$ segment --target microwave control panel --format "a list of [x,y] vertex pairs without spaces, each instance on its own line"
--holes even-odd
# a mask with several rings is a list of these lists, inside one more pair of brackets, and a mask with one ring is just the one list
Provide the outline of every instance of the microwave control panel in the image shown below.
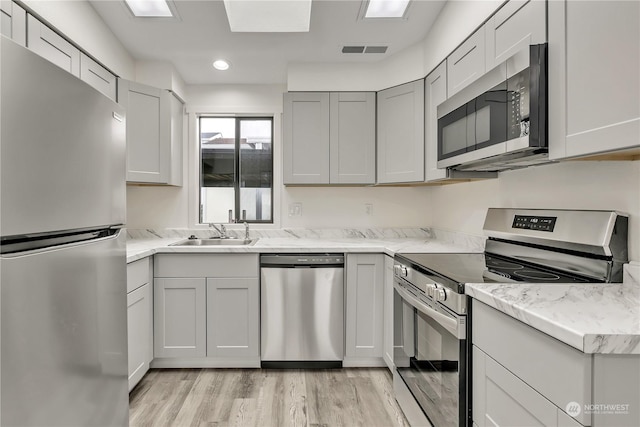
[[515,215],[513,221],[512,228],[521,229],[527,229],[531,230],[549,232],[553,232],[556,223],[557,217],[528,216],[520,215]]

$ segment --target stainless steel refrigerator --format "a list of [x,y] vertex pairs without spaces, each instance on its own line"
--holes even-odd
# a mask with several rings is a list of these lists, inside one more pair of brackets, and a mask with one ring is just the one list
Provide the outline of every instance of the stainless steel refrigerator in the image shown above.
[[122,108],[79,79],[1,36],[0,217],[1,254],[0,259],[0,365],[0,421],[2,425],[74,426],[97,426],[128,425],[126,276],[125,219],[125,126]]

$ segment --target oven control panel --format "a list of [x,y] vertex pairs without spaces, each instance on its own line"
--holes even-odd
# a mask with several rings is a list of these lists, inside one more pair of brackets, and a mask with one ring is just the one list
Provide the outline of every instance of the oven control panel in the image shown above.
[[535,216],[515,215],[513,221],[512,228],[521,229],[535,230],[536,231],[553,232],[556,223],[557,217],[541,216]]

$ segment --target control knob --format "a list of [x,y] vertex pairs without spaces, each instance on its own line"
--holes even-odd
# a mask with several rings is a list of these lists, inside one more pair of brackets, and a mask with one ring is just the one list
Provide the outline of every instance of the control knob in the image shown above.
[[445,289],[441,288],[439,288],[435,290],[434,299],[436,301],[445,301],[446,299],[446,293]]
[[435,290],[436,292],[437,286],[434,284],[426,284],[426,293],[428,297],[434,298]]
[[400,266],[400,275],[403,277],[407,277],[408,275],[408,271],[407,267],[403,266]]

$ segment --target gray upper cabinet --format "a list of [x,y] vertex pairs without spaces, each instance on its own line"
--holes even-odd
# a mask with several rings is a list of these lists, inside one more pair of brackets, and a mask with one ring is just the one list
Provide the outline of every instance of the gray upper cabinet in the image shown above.
[[[116,101],[116,76],[99,64],[60,35],[32,15],[28,15],[27,35],[26,39],[28,48],[48,60],[69,72],[87,83],[111,99]],[[18,6],[14,4],[13,8],[14,12]],[[3,9],[3,23],[5,18]],[[21,31],[17,29],[16,33]]]
[[137,183],[153,183],[158,184],[181,185],[182,181],[182,159],[183,103],[167,90],[157,88],[121,79],[118,85],[118,100],[127,110],[127,181]]
[[549,139],[550,159],[558,159],[595,154],[640,147],[640,103],[637,98],[640,91],[640,1],[549,1],[549,118]]
[[114,75],[88,56],[81,52],[80,57],[80,78],[105,95],[114,101],[117,101],[116,76]]
[[487,69],[486,64],[486,53],[485,26],[483,26],[474,33],[453,52],[447,58],[447,89],[449,98],[464,88],[483,75]]
[[419,80],[377,92],[377,165],[378,183],[390,183],[419,182],[424,181],[424,80]]
[[22,46],[26,46],[27,28],[27,19],[25,10],[16,3],[9,0],[0,0],[0,30],[1,34],[11,39]]
[[375,94],[367,92],[345,92],[327,93],[313,92],[285,93],[284,98],[284,184],[375,184]]
[[447,173],[446,169],[438,169],[437,165],[438,157],[438,134],[437,111],[437,106],[447,99],[447,83],[446,62],[443,62],[426,77],[425,82],[425,177],[427,182],[443,180],[447,178]]
[[330,168],[329,141],[330,137],[329,126],[330,121],[329,106],[329,93],[284,93],[284,102],[283,135],[284,169],[284,184],[324,184],[329,183]]
[[489,70],[503,62],[516,53],[525,49],[532,44],[538,44],[546,42],[546,2],[538,0],[510,0],[491,17],[486,24],[486,69]]
[[27,37],[27,46],[31,50],[74,75],[80,78],[80,50],[33,16],[28,14]]
[[374,184],[376,179],[375,172],[375,116],[376,112],[375,103],[375,92],[340,92],[330,94],[330,184]]

